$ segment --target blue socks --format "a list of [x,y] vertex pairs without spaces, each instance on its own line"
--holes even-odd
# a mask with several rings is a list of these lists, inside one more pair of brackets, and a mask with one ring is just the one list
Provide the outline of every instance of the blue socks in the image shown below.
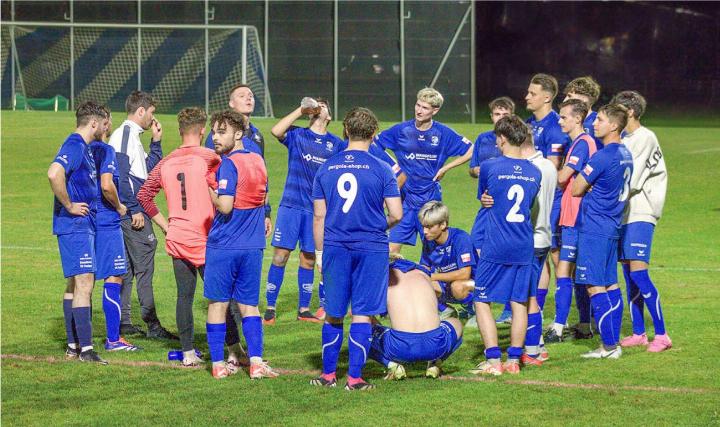
[[338,358],[339,356],[343,341],[343,324],[336,324],[324,323],[322,330],[322,352],[323,374],[334,374],[337,369]]
[[319,282],[318,291],[319,305],[324,308],[325,304],[325,288],[324,283],[325,282],[321,281]]
[[499,347],[491,347],[485,349],[484,353],[487,361],[493,363],[500,363],[500,358],[501,360],[502,353]]
[[285,267],[278,267],[271,263],[268,273],[266,289],[266,295],[267,305],[270,306],[275,307],[282,284],[284,277]]
[[263,349],[263,330],[260,316],[251,316],[242,318],[242,328],[247,344],[248,356],[262,359]]
[[596,321],[603,345],[607,348],[614,348],[618,340],[614,333],[613,320],[613,313],[611,304],[607,293],[603,292],[590,296],[594,317]]
[[628,264],[622,264],[624,278],[626,283],[627,299],[629,305],[633,334],[637,335],[641,335],[645,333],[644,313],[643,314],[644,304],[644,300],[642,297],[640,290],[633,281],[630,275],[630,268]]
[[78,339],[74,322],[73,318],[72,299],[63,299],[63,311],[64,315],[66,332],[68,345],[73,346],[78,344]]
[[622,297],[622,293],[620,289],[607,290],[608,297],[610,300],[611,305],[613,309],[613,315],[612,313],[613,322],[614,334],[619,342],[621,332],[622,320],[624,306]]
[[71,309],[79,342],[82,352],[88,349],[92,349],[92,335],[91,312],[91,307],[75,307]]
[[511,360],[519,361],[519,360],[522,355],[522,348],[518,347],[514,347],[510,346],[512,347],[508,347],[507,351],[508,361]]
[[579,316],[579,323],[589,324],[591,320],[591,315],[590,298],[587,291],[586,287],[582,286],[575,286],[574,291],[576,304]]
[[631,272],[630,275],[631,281],[635,283],[639,289],[646,306],[652,318],[656,335],[664,335],[666,332],[660,301],[659,293],[650,278],[647,270],[639,270],[641,271]]
[[539,312],[535,313],[528,314],[528,325],[525,342],[526,351],[530,357],[536,357],[539,353],[539,345],[542,334],[542,314]]
[[566,325],[572,300],[573,288],[572,279],[568,277],[556,278],[556,290],[555,297],[556,313],[554,322],[560,325]]
[[372,328],[370,323],[352,323],[350,327],[349,340],[349,359],[348,376],[354,378],[361,378],[363,369],[366,363],[371,341]]
[[224,350],[226,326],[226,323],[206,323],[207,339],[211,359],[213,363],[224,361]]
[[121,285],[118,283],[113,283],[105,282],[104,287],[102,305],[105,317],[107,339],[111,342],[117,342],[120,337],[120,322],[121,316],[120,295]]
[[536,299],[541,311],[543,311],[546,299],[548,293],[548,289],[544,289],[538,288],[537,291]]
[[298,269],[298,296],[299,294],[298,308],[303,307],[309,307],[312,296],[314,280],[314,270],[300,267]]

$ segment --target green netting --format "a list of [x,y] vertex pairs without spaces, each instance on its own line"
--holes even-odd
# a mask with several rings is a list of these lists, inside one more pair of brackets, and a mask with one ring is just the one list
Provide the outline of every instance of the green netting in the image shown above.
[[13,105],[13,110],[33,110],[56,111],[65,111],[69,110],[69,100],[61,95],[57,95],[51,98],[27,98],[20,94],[16,94]]

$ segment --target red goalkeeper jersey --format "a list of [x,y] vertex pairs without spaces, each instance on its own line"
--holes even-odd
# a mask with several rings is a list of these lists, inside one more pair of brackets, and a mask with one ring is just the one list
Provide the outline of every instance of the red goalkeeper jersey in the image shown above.
[[220,157],[211,150],[200,146],[181,146],[160,161],[156,167],[152,170],[137,196],[138,201],[149,216],[153,218],[159,211],[153,199],[162,188],[164,190],[167,202],[169,227],[166,238],[166,250],[172,257],[185,259],[197,266],[205,265],[205,249],[208,235],[214,216],[214,208],[208,192],[208,182],[214,182],[214,175],[220,163]]

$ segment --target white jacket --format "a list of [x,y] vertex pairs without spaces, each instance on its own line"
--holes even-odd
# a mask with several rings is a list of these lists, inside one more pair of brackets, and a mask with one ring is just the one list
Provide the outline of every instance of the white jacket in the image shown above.
[[527,159],[537,167],[541,172],[542,176],[540,189],[532,209],[531,214],[532,222],[534,226],[534,248],[539,249],[549,248],[551,245],[551,231],[550,216],[557,184],[557,169],[551,161],[543,157],[541,152],[537,151],[535,154]]
[[631,153],[633,158],[633,172],[630,184],[630,196],[624,212],[623,224],[638,222],[645,222],[656,224],[662,214],[666,193],[668,176],[663,154],[656,136],[654,132],[642,126],[627,135],[621,140]]

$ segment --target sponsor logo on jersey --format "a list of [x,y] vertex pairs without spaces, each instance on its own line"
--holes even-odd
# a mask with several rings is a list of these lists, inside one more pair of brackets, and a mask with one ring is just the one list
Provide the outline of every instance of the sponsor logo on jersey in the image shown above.
[[218,184],[218,188],[221,189],[227,189],[227,187],[228,181],[225,179],[221,179]]
[[570,156],[568,160],[568,164],[577,165],[578,161],[579,163],[579,158],[576,156]]
[[514,171],[517,173],[521,173],[522,171],[522,167],[518,165],[514,165]]
[[61,161],[67,164],[69,163],[67,159],[67,155],[63,155],[61,156],[57,156],[56,159]]
[[562,144],[552,144],[551,147],[551,152],[556,153],[562,152]]
[[592,174],[593,170],[593,169],[590,165],[586,165],[584,169],[583,170],[584,173],[588,175]]
[[346,153],[344,162],[353,162],[354,160],[354,156],[350,155],[351,154],[347,154]]
[[471,260],[471,254],[469,253],[463,253],[465,254],[461,254],[461,258],[462,262],[470,262]]
[[436,161],[438,156],[434,154],[418,153],[410,153],[405,155],[405,158],[409,160],[419,160],[432,161]]

